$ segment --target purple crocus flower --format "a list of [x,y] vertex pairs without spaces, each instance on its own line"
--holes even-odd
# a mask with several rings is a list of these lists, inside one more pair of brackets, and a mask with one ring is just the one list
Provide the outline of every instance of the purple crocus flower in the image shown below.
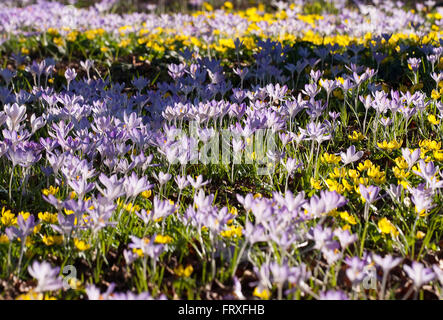
[[414,286],[418,289],[435,278],[435,273],[429,268],[425,268],[425,266],[421,263],[416,261],[412,261],[412,266],[404,265],[403,268],[404,270],[412,280],[414,282]]
[[9,147],[7,154],[8,158],[12,161],[13,168],[17,165],[27,168],[31,166],[37,162],[41,159],[41,145],[33,142],[22,142],[17,145]]
[[34,290],[38,292],[53,291],[59,290],[63,287],[63,283],[62,278],[58,276],[60,268],[59,267],[53,268],[51,266],[48,262],[44,261],[40,264],[38,261],[34,261],[32,265],[28,267],[28,271],[30,275],[38,281],[37,287]]
[[159,181],[160,186],[161,186],[168,182],[171,178],[172,177],[171,174],[167,173],[165,173],[161,171],[158,175],[154,173],[154,177]]
[[20,130],[20,126],[19,126],[22,121],[26,119],[26,106],[24,105],[19,105],[15,103],[11,105],[7,103],[4,107],[4,111],[6,115],[7,116],[6,121],[7,126],[10,131],[16,131]]
[[321,200],[324,202],[325,206],[325,213],[327,213],[331,211],[340,207],[345,206],[348,201],[346,198],[335,191],[328,191],[322,190],[320,193]]
[[17,219],[18,228],[14,226],[7,228],[5,231],[9,239],[11,239],[20,238],[23,243],[25,243],[26,239],[26,237],[30,235],[32,233],[35,226],[35,218],[32,214],[25,220],[23,216],[19,215]]
[[363,151],[360,151],[356,152],[354,144],[347,149],[346,153],[342,152],[340,153],[341,159],[341,160],[344,164],[345,165],[358,161],[363,155]]
[[390,255],[386,255],[385,257],[382,257],[376,254],[372,254],[372,258],[375,263],[382,268],[384,273],[388,273],[388,272],[402,262],[402,258],[394,258],[394,257]]
[[74,214],[68,215],[66,216],[61,213],[58,213],[58,225],[52,224],[51,225],[52,229],[56,232],[62,233],[62,234],[66,236],[70,236],[71,235],[73,230],[76,228],[75,221],[76,216]]
[[346,295],[346,294],[339,290],[328,290],[330,291],[322,292],[321,292],[319,296],[319,300],[349,300],[349,299]]
[[138,178],[135,172],[132,172],[131,176],[125,178],[124,185],[127,197],[134,197],[134,198],[140,193],[147,190],[152,189],[153,185],[149,183],[146,177]]
[[332,241],[333,235],[331,228],[325,227],[327,228],[324,228],[319,224],[312,228],[309,232],[307,236],[310,239],[315,241],[314,249],[322,250],[328,243]]
[[177,205],[173,204],[171,204],[169,200],[161,200],[156,196],[155,195],[153,202],[153,206],[151,215],[151,219],[155,221],[161,218],[165,218],[170,215],[174,213],[177,209]]
[[185,188],[189,185],[189,183],[186,178],[187,177],[182,177],[178,175],[174,177],[174,181],[175,181],[179,190],[183,190]]
[[364,200],[371,204],[380,198],[378,196],[380,189],[379,187],[371,185],[367,187],[362,184],[360,184],[359,187],[360,193]]
[[419,58],[409,58],[407,61],[413,72],[416,72],[418,70],[421,63],[421,59]]
[[110,300],[166,300],[166,298],[162,293],[158,299],[154,299],[149,292],[142,292],[137,294],[129,291],[125,293],[119,292],[114,293],[110,296]]
[[187,179],[191,185],[192,185],[195,190],[199,189],[205,185],[209,183],[209,179],[208,181],[203,181],[203,176],[201,175],[199,175],[195,180],[191,177],[193,176],[188,175],[187,178]]
[[99,177],[100,182],[107,188],[103,190],[97,183],[96,185],[97,189],[107,198],[112,201],[120,197],[125,193],[122,179],[118,179],[117,175],[114,175],[108,178],[107,176],[102,173],[101,173]]
[[414,173],[419,176],[423,178],[429,183],[438,171],[439,167],[434,165],[433,161],[430,161],[430,162],[426,164],[424,160],[422,158],[419,162],[420,172],[413,170]]
[[150,239],[148,238],[143,238],[141,239],[134,236],[130,237],[132,242],[129,244],[129,248],[134,249],[141,249],[144,255],[146,255],[156,260],[164,250],[164,246],[161,244],[155,244],[154,240],[155,240],[156,235],[154,234]]
[[88,297],[89,300],[108,300],[113,291],[115,287],[115,283],[112,283],[108,286],[107,290],[103,293],[101,293],[99,288],[98,288],[94,285],[90,285],[86,286],[86,293]]
[[68,83],[69,83],[75,79],[77,75],[77,74],[75,70],[75,69],[68,68],[65,72],[65,75],[64,73],[66,80],[67,78]]
[[357,235],[356,234],[352,234],[348,231],[350,230],[344,230],[340,228],[334,230],[334,237],[335,235],[338,239],[342,248],[346,248],[347,247],[358,239]]
[[346,274],[349,279],[353,284],[357,284],[361,282],[365,278],[366,274],[364,271],[365,263],[365,261],[356,256],[352,257],[353,258],[347,257],[344,262],[348,265],[348,269],[346,270]]
[[419,148],[411,152],[409,148],[402,148],[402,155],[406,162],[407,162],[409,170],[410,170],[415,163],[420,157],[420,154],[421,152]]

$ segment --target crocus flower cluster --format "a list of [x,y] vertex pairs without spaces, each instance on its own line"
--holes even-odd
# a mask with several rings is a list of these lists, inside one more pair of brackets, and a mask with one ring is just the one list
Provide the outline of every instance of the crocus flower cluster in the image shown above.
[[[118,13],[119,1],[103,0],[84,9],[47,0],[19,7],[11,1],[0,2],[0,161],[1,165],[0,264],[5,267],[1,281],[29,281],[27,286],[7,285],[4,296],[21,299],[86,298],[92,300],[140,300],[211,297],[206,288],[223,287],[222,299],[419,299],[426,287],[426,296],[443,297],[442,268],[436,262],[442,233],[443,89],[442,13],[428,1],[407,12],[400,2],[387,1],[345,6],[346,1],[330,1],[330,6],[317,8],[308,1],[277,2],[272,5],[238,9],[228,0],[219,9],[201,1],[189,1],[192,13],[161,13],[154,5],[134,13]],[[408,290],[395,290],[403,284]]]

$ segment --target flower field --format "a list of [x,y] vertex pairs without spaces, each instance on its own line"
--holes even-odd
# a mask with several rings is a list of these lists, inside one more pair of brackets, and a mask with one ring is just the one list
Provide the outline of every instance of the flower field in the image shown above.
[[129,7],[116,0],[103,0],[96,3],[0,1],[0,299],[56,299],[123,300],[127,299],[352,300],[443,299],[443,125],[443,10],[431,0],[411,5],[390,1],[355,2],[341,1],[283,1],[245,5],[240,1],[189,1],[169,10],[152,4]]

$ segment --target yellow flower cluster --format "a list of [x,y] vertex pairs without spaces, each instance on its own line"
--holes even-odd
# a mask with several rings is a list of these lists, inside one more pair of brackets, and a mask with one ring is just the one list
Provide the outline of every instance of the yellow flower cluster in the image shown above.
[[[328,177],[325,181],[328,187],[329,191],[335,191],[341,194],[346,192],[350,193],[357,192],[359,195],[359,185],[361,184],[365,185],[374,184],[384,184],[386,181],[386,172],[381,170],[379,166],[374,165],[371,161],[367,159],[357,165],[357,169],[347,169],[343,167],[335,167],[329,172]],[[361,176],[364,172],[366,176]]]
[[174,269],[174,273],[179,277],[190,277],[193,272],[194,268],[193,270],[192,264],[191,266],[190,264],[185,267],[182,266],[184,265],[179,265],[178,267]]
[[58,245],[62,244],[64,239],[63,235],[56,235],[50,236],[44,235],[42,239],[42,241],[45,245],[50,246],[54,245]]
[[155,243],[164,244],[168,244],[172,242],[173,240],[173,238],[171,236],[167,235],[156,235],[156,237],[154,241]]
[[221,232],[221,236],[227,238],[231,238],[235,237],[240,238],[242,235],[242,227],[240,226],[234,226],[232,225],[228,227],[228,229]]
[[381,233],[384,234],[390,234],[395,237],[398,236],[399,232],[395,226],[385,217],[381,219],[380,219],[378,223],[378,227]]
[[49,186],[49,188],[42,189],[42,191],[43,195],[47,196],[51,195],[54,195],[58,193],[59,191],[59,187]]
[[84,241],[77,238],[74,238],[74,244],[77,249],[81,251],[83,251],[88,250],[91,246],[91,245]]
[[381,149],[383,150],[387,150],[389,152],[401,148],[403,141],[399,141],[393,140],[388,142],[388,141],[385,140],[381,142],[377,142],[377,146]]

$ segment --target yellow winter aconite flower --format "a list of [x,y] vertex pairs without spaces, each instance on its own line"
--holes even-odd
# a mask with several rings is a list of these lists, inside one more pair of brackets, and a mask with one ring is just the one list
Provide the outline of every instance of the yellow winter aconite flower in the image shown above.
[[54,36],[59,34],[57,29],[53,28],[48,28],[47,33]]
[[58,46],[62,46],[64,43],[63,38],[59,37],[55,37],[53,40],[54,44]]
[[152,193],[152,191],[150,190],[146,190],[142,192],[141,195],[143,198],[147,199],[151,197]]
[[238,237],[238,238],[242,236],[242,227],[240,226],[229,226],[229,228],[228,229],[221,232],[221,236],[227,238]]
[[79,32],[75,31],[71,31],[73,32],[68,33],[66,37],[67,40],[71,42],[75,42],[77,39],[77,35],[78,37]]
[[[345,179],[342,179],[342,183],[344,188],[345,188],[346,191],[351,192],[352,192],[353,188],[351,184]],[[355,185],[355,182],[354,183]]]
[[213,10],[213,6],[210,4],[206,2],[205,2],[201,5],[203,5],[204,10],[208,11],[212,11]]
[[168,244],[172,242],[173,240],[173,238],[167,235],[156,235],[156,237],[154,241],[156,243],[164,244]]
[[36,234],[40,232],[41,230],[42,225],[40,224],[38,224],[34,226],[33,233]]
[[84,241],[77,238],[74,238],[74,244],[77,249],[81,251],[84,251],[89,249],[90,248],[90,244],[89,244]]
[[389,151],[390,152],[397,149],[401,148],[402,142],[403,141],[398,142],[395,140],[388,142],[385,140],[382,142],[377,142],[377,145],[380,149]]
[[256,287],[253,292],[253,296],[259,297],[260,298],[264,300],[268,300],[269,299],[271,294],[269,290],[265,288],[261,289],[261,291],[259,287]]
[[437,161],[443,161],[443,150],[437,150],[439,151],[434,151],[433,154],[434,159]]
[[431,98],[435,100],[436,100],[440,99],[441,96],[440,92],[434,89],[435,90],[432,90],[431,94]]
[[419,144],[420,148],[427,150],[436,151],[441,149],[441,142],[438,142],[434,140],[424,139],[426,140],[423,140],[419,141]]
[[404,189],[408,189],[410,187],[409,183],[405,180],[399,180],[396,182],[400,185],[402,185]]
[[[231,209],[229,211],[231,214],[235,216],[238,215],[238,209],[235,207],[231,207]],[[230,225],[233,223],[233,219],[231,219],[227,221],[227,224]]]
[[194,269],[193,269],[192,265],[188,264],[185,268],[181,265],[174,269],[174,272],[177,276],[182,277],[190,277],[193,272]]
[[5,244],[9,243],[9,239],[7,235],[5,234],[4,234],[0,236],[0,244]]
[[357,222],[354,216],[350,215],[349,214],[347,211],[344,211],[339,213],[341,218],[348,223],[352,225],[355,225]]
[[56,224],[58,221],[58,215],[55,213],[44,212],[39,212],[38,214],[38,218],[43,221],[47,223],[54,224]]
[[50,246],[54,245],[58,245],[62,244],[64,239],[63,236],[64,235],[58,235],[50,236],[44,235],[42,239],[42,241],[45,245]]
[[363,162],[364,163],[359,163],[357,167],[358,170],[361,171],[361,172],[370,168],[373,166],[372,162],[368,159]]
[[320,180],[316,180],[312,177],[311,176],[310,183],[311,187],[317,190],[319,190],[323,187],[321,187],[321,182]]
[[122,39],[118,45],[118,47],[122,48],[126,48],[131,42],[131,40],[129,39],[123,39],[123,41]]
[[88,40],[94,40],[97,35],[100,36],[104,34],[104,29],[92,29],[84,32],[84,34]]
[[84,288],[81,281],[75,278],[71,278],[68,280],[67,281],[71,289],[75,290],[79,290],[84,289]]
[[[357,188],[358,188],[357,184],[360,185],[358,184],[362,184],[366,186],[369,185],[369,178],[364,177],[360,177],[358,180],[358,183],[355,183]],[[358,192],[359,194],[359,191]]]
[[143,253],[142,249],[138,248],[137,250],[137,248],[133,248],[133,253],[137,254],[139,257],[143,257]]
[[28,292],[20,295],[15,299],[18,300],[58,300],[54,297],[50,297],[48,293],[42,294],[44,293],[39,293],[35,292],[32,290],[31,290]]
[[425,233],[421,231],[417,231],[416,236],[417,240],[418,238],[419,240],[424,238],[426,234]]
[[406,161],[403,157],[398,157],[394,159],[394,161],[399,169],[408,169],[408,167],[409,167],[407,162]]
[[409,177],[410,173],[411,172],[406,172],[406,171],[401,169],[397,167],[395,167],[393,168],[394,176],[398,179],[407,179]]
[[326,152],[322,155],[321,154],[320,160],[321,162],[329,164],[337,164],[340,162],[341,158],[339,155],[330,154]]
[[370,178],[372,178],[373,181],[378,184],[384,183],[386,180],[385,172],[384,171],[380,171],[380,166],[372,166],[372,167],[368,169],[367,173]]
[[4,208],[3,206],[1,213],[1,223],[6,227],[8,227],[17,223],[17,219],[13,213],[12,214],[10,210],[6,210],[5,206]]
[[378,227],[381,233],[386,234],[390,234],[394,236],[397,236],[399,233],[396,227],[385,217],[381,219],[380,219],[378,223]]
[[435,116],[435,115],[430,114],[427,118],[430,123],[434,125],[438,125],[440,122],[440,120],[437,120]]
[[25,221],[30,217],[30,212],[28,212],[20,211],[17,215],[17,217],[22,216]]
[[350,176],[348,177],[352,179],[356,179],[360,176],[360,172],[354,169],[349,169],[347,173],[347,175]]
[[59,187],[48,186],[50,187],[48,188],[42,189],[42,192],[45,196],[54,195],[59,192]]
[[140,209],[141,209],[139,205],[133,204],[132,203],[124,204],[124,203],[119,197],[117,200],[117,204],[123,208],[126,211],[132,213],[130,212],[140,211]]
[[424,217],[428,215],[428,211],[427,213],[426,209],[423,209],[419,212],[417,207],[416,206],[414,207],[416,214],[417,212],[420,217]]
[[339,178],[343,178],[346,177],[346,173],[347,173],[345,168],[343,167],[341,168],[335,167],[332,172],[329,173],[329,176],[333,179]]
[[356,131],[352,131],[354,132],[350,135],[348,135],[348,137],[351,141],[356,142],[363,140],[366,137],[361,133]]
[[228,1],[224,2],[224,5],[223,5],[226,9],[231,10],[233,9],[233,5],[232,2]]
[[345,190],[344,186],[339,183],[338,181],[330,179],[326,179],[326,183],[329,189],[329,191],[335,191],[338,193],[342,194]]

